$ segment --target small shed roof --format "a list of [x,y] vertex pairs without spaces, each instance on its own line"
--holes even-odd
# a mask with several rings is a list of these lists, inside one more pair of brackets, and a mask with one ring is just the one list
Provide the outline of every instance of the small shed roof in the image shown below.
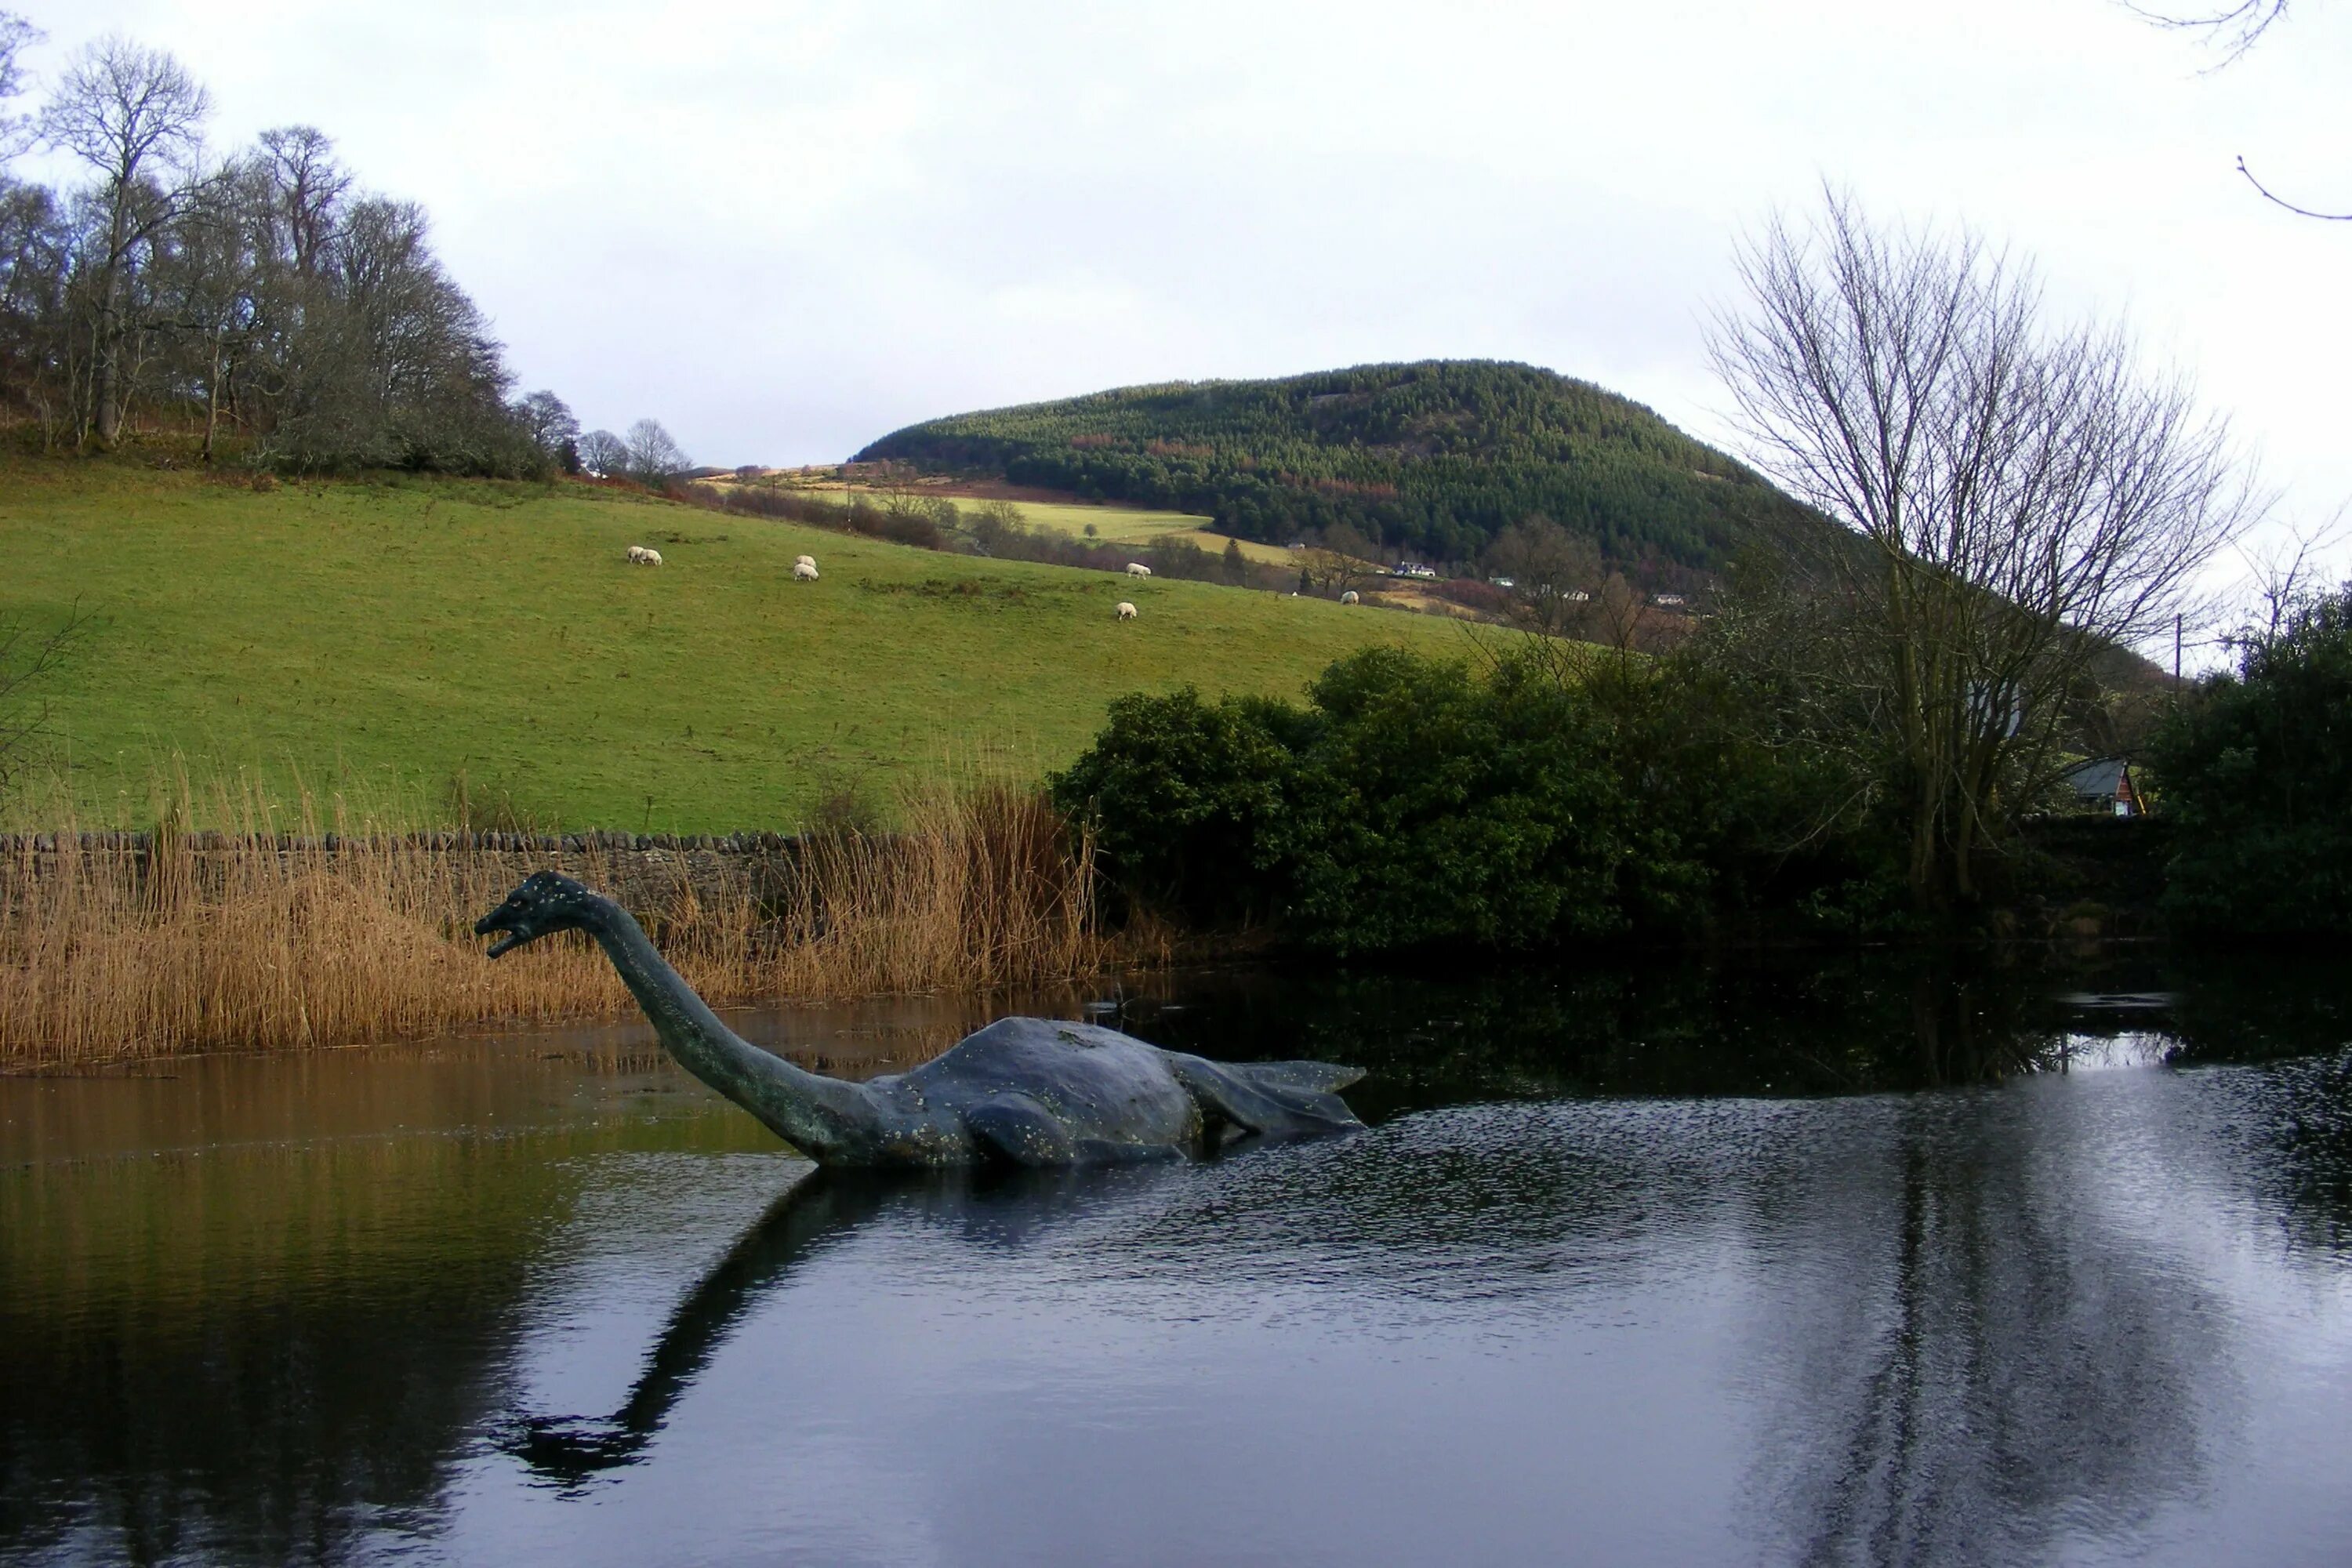
[[2117,757],[2090,759],[2068,770],[2063,776],[2068,786],[2080,795],[2111,797],[2122,793],[2126,785],[2128,760]]

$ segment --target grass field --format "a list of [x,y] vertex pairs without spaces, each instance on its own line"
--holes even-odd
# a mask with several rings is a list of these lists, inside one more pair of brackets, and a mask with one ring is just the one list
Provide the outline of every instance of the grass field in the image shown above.
[[[289,795],[297,773],[314,788],[439,806],[461,774],[476,797],[502,797],[540,825],[688,832],[793,825],[827,791],[856,785],[887,801],[899,786],[982,763],[1034,775],[1075,755],[1117,693],[1178,687],[1289,694],[1339,654],[1377,640],[1446,654],[1467,649],[1464,629],[1443,621],[1228,588],[941,554],[587,489],[408,479],[289,485],[273,492],[114,465],[0,459],[0,611],[51,622],[78,602],[100,619],[47,689],[62,784],[84,826],[142,826],[152,813],[151,782],[181,757],[199,776],[253,769],[269,791]],[[668,563],[656,571],[625,564],[630,542],[655,544]],[[823,581],[793,584],[790,563],[803,551],[818,557]],[[14,810],[61,810],[36,788]],[[1114,623],[1118,600],[1138,603],[1139,620]]]

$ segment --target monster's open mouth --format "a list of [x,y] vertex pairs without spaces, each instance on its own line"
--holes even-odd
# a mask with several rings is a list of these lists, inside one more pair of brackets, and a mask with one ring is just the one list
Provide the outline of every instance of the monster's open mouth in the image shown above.
[[487,957],[494,959],[529,941],[530,937],[514,930],[505,911],[495,911],[477,922],[474,931],[478,936],[502,933],[498,941],[493,942],[487,951]]

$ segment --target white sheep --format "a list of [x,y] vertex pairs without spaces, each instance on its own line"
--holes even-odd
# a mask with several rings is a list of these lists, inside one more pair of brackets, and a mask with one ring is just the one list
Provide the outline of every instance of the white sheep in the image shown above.
[[819,580],[819,572],[813,561],[803,559],[795,563],[791,575],[797,581],[814,582]]
[[662,557],[657,551],[640,545],[630,545],[627,551],[627,559],[630,563],[656,566],[663,564]]
[[1360,595],[1355,590],[1349,590],[1343,593],[1339,597],[1339,603],[1343,605],[1352,605],[1360,603]]
[[1132,620],[1138,616],[1137,605],[1129,602],[1119,602],[1116,607],[1116,619],[1119,621]]
[[1150,568],[1139,563],[1129,563],[1124,569],[1128,576],[1148,578],[1152,575]]
[[795,557],[794,565],[807,565],[813,568],[816,566],[816,562],[813,555],[803,553]]

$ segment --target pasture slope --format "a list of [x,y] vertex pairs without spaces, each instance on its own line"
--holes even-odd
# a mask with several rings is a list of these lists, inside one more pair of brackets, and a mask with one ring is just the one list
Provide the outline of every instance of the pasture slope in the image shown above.
[[[1116,694],[1194,683],[1208,690],[1292,694],[1335,657],[1375,641],[1444,654],[1468,651],[1465,630],[1439,620],[1228,588],[938,553],[593,489],[414,479],[289,483],[273,491],[118,463],[0,458],[0,612],[50,622],[78,603],[101,618],[48,687],[55,760],[82,825],[141,826],[153,814],[152,781],[180,756],[200,781],[247,769],[281,800],[303,784],[433,814],[462,774],[475,798],[505,799],[539,824],[684,832],[794,825],[825,792],[860,785],[886,802],[898,787],[979,763],[1037,774],[1076,755]],[[624,563],[627,544],[654,544],[667,563],[656,570]],[[823,563],[819,584],[789,580],[800,552]],[[1124,597],[1141,606],[1139,621],[1116,625],[1112,607]]]

